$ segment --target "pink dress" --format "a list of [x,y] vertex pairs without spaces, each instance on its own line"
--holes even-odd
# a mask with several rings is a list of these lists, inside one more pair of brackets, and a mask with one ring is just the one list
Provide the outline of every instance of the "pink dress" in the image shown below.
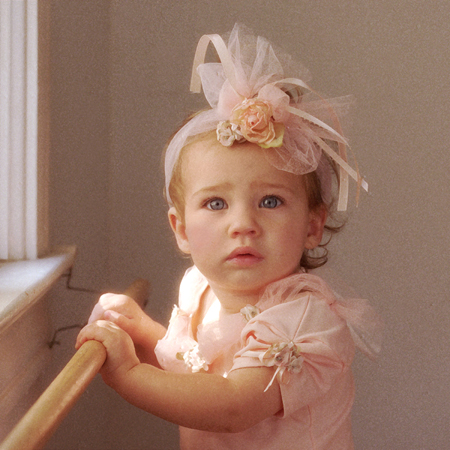
[[180,286],[179,306],[174,309],[166,336],[159,341],[155,350],[160,364],[165,370],[182,373],[196,372],[203,369],[226,377],[229,372],[240,368],[272,366],[281,388],[283,411],[242,432],[236,433],[219,433],[180,428],[181,449],[255,449],[348,450],[353,449],[350,414],[354,398],[354,386],[351,367],[356,345],[371,357],[379,350],[378,317],[364,300],[345,300],[338,298],[323,280],[315,275],[299,273],[269,285],[257,305],[243,308],[240,313],[221,317],[215,322],[199,325],[196,340],[192,337],[191,320],[208,285],[206,280],[194,266],[188,270]]

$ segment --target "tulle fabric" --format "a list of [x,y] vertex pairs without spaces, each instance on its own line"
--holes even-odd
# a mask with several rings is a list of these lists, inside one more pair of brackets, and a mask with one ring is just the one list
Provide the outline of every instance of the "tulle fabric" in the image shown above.
[[379,354],[381,350],[383,330],[383,322],[380,316],[370,304],[368,300],[359,298],[345,298],[333,290],[321,277],[311,274],[302,273],[293,275],[271,284],[266,288],[261,299],[257,305],[262,309],[267,309],[272,305],[281,302],[290,302],[295,300],[298,296],[300,292],[308,291],[317,293],[321,296],[328,299],[331,310],[342,319],[346,322],[356,346],[358,349],[371,359],[375,359]]
[[380,317],[370,305],[368,301],[364,299],[345,299],[341,298],[331,305],[331,309],[346,322],[356,346],[359,350],[371,359],[375,359],[381,352],[383,323]]
[[[257,315],[275,306],[295,302],[301,293],[311,292],[327,301],[330,309],[346,323],[357,348],[371,359],[376,358],[381,350],[383,324],[380,317],[367,300],[356,298],[344,298],[337,294],[320,276],[304,273],[295,274],[273,283],[268,286],[255,306],[250,307],[252,314],[248,313],[249,307],[245,308],[239,313],[226,316],[214,322],[198,327],[197,340],[194,339],[191,327],[191,321],[199,300],[208,285],[206,280],[195,266],[187,271],[180,288],[180,307],[175,307],[166,336],[158,342],[156,351],[160,364],[164,369],[176,372],[191,372],[192,368],[179,355],[191,351],[193,356],[198,357],[198,366],[204,363],[209,366],[219,359],[223,359],[220,364],[224,374],[231,366],[226,367],[225,362],[230,363],[234,355],[240,348],[240,335],[246,324],[257,319]],[[276,319],[289,321],[291,317]],[[268,345],[282,343],[281,341],[268,343]],[[277,328],[273,322],[268,326]]]
[[[276,121],[285,125],[285,131],[282,146],[262,150],[270,163],[279,169],[296,174],[304,174],[317,170],[322,183],[323,195],[327,203],[331,202],[331,171],[325,153],[337,161],[341,168],[346,167],[341,176],[345,178],[350,174],[362,186],[366,189],[366,183],[346,162],[346,152],[347,140],[342,134],[340,118],[347,113],[354,100],[351,96],[327,100],[312,92],[306,83],[310,78],[309,72],[288,55],[274,47],[264,38],[255,36],[242,25],[236,24],[230,35],[227,47],[223,49],[223,42],[217,35],[207,36],[213,40],[221,58],[221,63],[201,63],[194,74],[191,89],[195,89],[195,77],[197,73],[204,93],[211,109],[201,112],[180,129],[168,145],[165,161],[166,195],[170,203],[170,196],[168,190],[173,170],[182,149],[193,137],[216,129],[219,122],[229,120],[235,107],[247,99],[256,98],[269,101],[273,108],[273,116]],[[347,194],[343,192],[338,209],[346,209]],[[339,147],[338,151],[332,149],[325,141],[334,141]],[[345,179],[342,184],[344,191],[346,185]]]
[[[184,277],[180,294],[180,307],[175,309],[166,337],[158,343],[155,352],[162,367],[173,372],[191,372],[208,365],[208,372],[226,377],[235,370],[254,367],[274,367],[274,377],[279,380],[283,408],[279,413],[240,433],[216,433],[180,428],[181,447],[186,449],[207,448],[221,449],[234,448],[258,449],[265,448],[304,448],[349,450],[353,448],[350,417],[354,396],[354,388],[351,366],[355,349],[352,336],[358,348],[373,356],[379,347],[378,317],[366,301],[349,301],[339,298],[323,279],[311,274],[299,273],[269,285],[257,304],[245,307],[240,313],[228,315],[198,328],[196,340],[192,338],[191,319],[208,284],[202,274],[194,266]],[[180,357],[180,353],[187,354],[188,358]],[[362,335],[364,346],[358,342]],[[349,332],[350,327],[355,329],[355,334]]]

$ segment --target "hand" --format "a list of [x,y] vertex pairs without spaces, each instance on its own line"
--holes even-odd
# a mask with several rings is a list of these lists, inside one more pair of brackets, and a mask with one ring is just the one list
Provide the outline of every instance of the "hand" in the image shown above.
[[95,306],[88,321],[89,324],[99,320],[106,320],[114,323],[128,334],[136,345],[142,345],[146,340],[146,335],[150,329],[149,324],[152,320],[133,299],[125,295],[120,295],[108,293],[101,296],[98,302]]
[[106,320],[115,324],[127,333],[131,338],[135,345],[136,354],[142,362],[146,362],[150,364],[158,366],[158,362],[154,353],[154,348],[158,340],[164,336],[166,331],[164,327],[149,317],[133,299],[125,295],[109,294],[104,294],[100,298],[93,310],[89,319],[89,324],[99,320]]
[[83,343],[89,340],[96,340],[102,343],[105,347],[107,351],[107,358],[100,371],[105,382],[110,385],[114,385],[114,381],[140,363],[135,351],[133,342],[129,335],[119,327],[111,322],[103,320],[99,320],[84,327],[78,335],[75,347],[79,349]]

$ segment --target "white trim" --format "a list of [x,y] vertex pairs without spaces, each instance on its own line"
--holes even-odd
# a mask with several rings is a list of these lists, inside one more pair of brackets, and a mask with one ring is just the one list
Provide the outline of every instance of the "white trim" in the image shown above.
[[[38,8],[38,0],[0,0],[0,259],[34,259],[47,250],[47,217],[43,217],[39,214],[40,202],[47,203],[47,180],[40,180],[41,174],[47,174],[48,170],[39,166],[47,163],[45,158],[40,157],[40,153],[48,151],[38,141],[38,43],[38,16],[46,7]],[[39,104],[49,99],[39,98]]]
[[46,257],[34,260],[24,261],[11,261],[0,263],[0,334],[48,292],[58,279],[72,267],[76,253],[76,248],[73,246],[65,246],[57,249]]
[[11,23],[10,19],[11,13],[11,6],[9,1],[0,2],[0,258],[6,258],[8,246],[9,222],[8,209],[9,199],[9,184],[8,180],[9,168],[9,153],[7,150],[9,147],[9,137],[10,109],[8,106],[10,103],[10,91],[9,87],[10,81],[10,59]]
[[25,82],[25,56],[26,49],[25,45],[26,31],[24,22],[25,18],[25,2],[12,0],[11,9],[11,41],[10,64],[10,101],[9,156],[10,160],[9,175],[9,181],[10,185],[8,211],[9,228],[8,239],[8,253],[2,256],[8,259],[21,259],[26,257],[25,248],[26,237],[24,227],[26,218],[25,213],[25,197],[26,173],[24,165],[25,149],[24,130],[26,126]]
[[28,1],[26,15],[26,34],[27,58],[25,70],[26,70],[26,116],[25,145],[26,157],[25,166],[26,174],[25,197],[26,201],[25,208],[26,219],[25,224],[25,233],[26,237],[25,252],[27,258],[37,258],[39,253],[38,232],[38,215],[37,210],[38,204],[38,10],[37,1]]

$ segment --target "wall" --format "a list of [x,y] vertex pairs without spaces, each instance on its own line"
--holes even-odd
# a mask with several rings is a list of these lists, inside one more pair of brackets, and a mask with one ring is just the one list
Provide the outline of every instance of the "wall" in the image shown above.
[[[206,1],[79,1],[59,0],[52,3],[52,156],[51,235],[53,243],[75,243],[80,248],[72,284],[95,289],[123,289],[135,276],[145,276],[153,282],[153,296],[147,311],[160,320],[167,320],[185,262],[178,255],[166,223],[160,154],[167,137],[190,110],[203,104],[201,98],[187,92],[194,48],[201,34],[228,31],[238,19],[284,48],[311,70],[315,87],[333,97],[353,93],[358,101],[350,136],[362,170],[369,182],[371,192],[363,197],[359,208],[351,210],[348,226],[334,242],[329,266],[376,306],[386,320],[384,353],[376,364],[358,357],[355,364],[357,391],[354,419],[355,447],[366,450],[446,450],[450,438],[448,425],[450,390],[448,382],[450,319],[448,274],[449,270],[448,171],[450,164],[448,116],[449,31],[450,3],[442,1],[332,0],[267,2],[231,0],[225,3]],[[177,448],[174,428],[126,405],[97,380],[49,445],[49,449],[95,448],[104,449]],[[55,291],[55,325],[86,318],[95,295],[67,292],[62,285]],[[69,354],[74,337],[68,333],[56,359],[60,365]]]
[[44,375],[51,360],[51,352],[47,344],[51,339],[51,331],[47,300],[41,299],[12,322],[4,323],[0,330],[0,359],[1,363],[0,370],[0,443],[6,436],[37,399],[47,383]]

